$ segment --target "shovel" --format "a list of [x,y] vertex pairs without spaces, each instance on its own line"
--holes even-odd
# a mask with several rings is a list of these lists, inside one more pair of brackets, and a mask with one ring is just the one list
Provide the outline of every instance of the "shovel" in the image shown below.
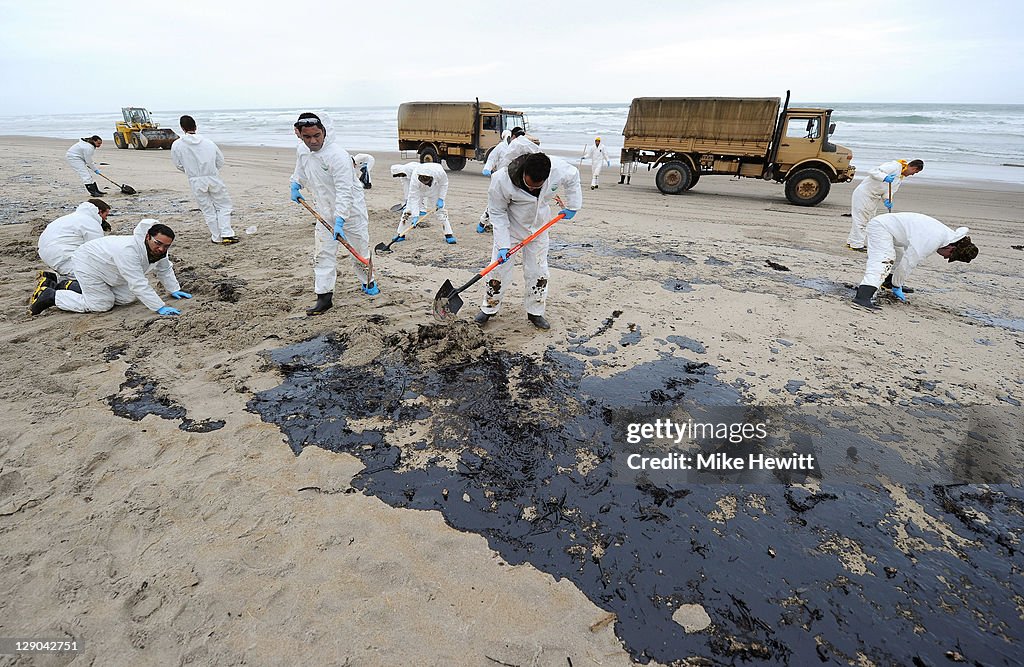
[[[359,262],[367,266],[368,273],[367,278],[367,284],[374,283],[372,259],[372,254],[369,260],[363,257],[343,238],[339,237],[335,237]],[[299,197],[298,201],[322,224],[334,234],[334,228],[325,220],[306,202],[304,198]]]
[[405,207],[405,202],[400,202],[400,203],[393,205],[390,209],[391,212],[398,212],[402,211]]
[[412,229],[416,227],[418,223],[431,214],[434,211],[429,211],[424,215],[419,217],[416,223],[399,232],[389,243],[385,244],[381,242],[376,245],[374,249],[377,253],[384,252],[391,252],[391,246]]
[[126,184],[122,185],[117,183],[103,174],[102,173],[98,174],[105,179],[113,184],[118,186],[123,194],[129,195],[133,195],[138,194],[136,190],[130,186]]
[[[470,287],[502,263],[500,260],[496,260],[478,273],[464,285],[456,289],[449,280],[445,281],[437,293],[433,303],[433,314],[439,321],[450,321],[462,307],[464,303],[459,294]],[[564,217],[564,214],[560,213],[532,234],[509,250],[508,259]]]

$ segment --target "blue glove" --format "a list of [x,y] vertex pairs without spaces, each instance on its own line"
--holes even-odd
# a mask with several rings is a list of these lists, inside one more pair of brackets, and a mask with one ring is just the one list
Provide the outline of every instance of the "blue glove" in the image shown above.
[[559,213],[563,215],[565,220],[571,220],[575,216],[576,212],[575,210],[567,209],[562,209]]
[[893,174],[888,174],[883,180],[883,182],[888,183],[893,183],[895,179],[895,175]]
[[491,170],[485,168],[484,170],[483,168],[482,174],[485,176],[491,176],[492,172]]
[[411,219],[411,227],[415,227],[418,223],[420,216],[417,215]]
[[335,217],[334,232],[335,239],[343,239],[345,238],[343,230],[344,220],[341,216]]
[[610,160],[606,160],[606,166],[610,168]]
[[168,306],[163,306],[157,310],[157,314],[163,316],[172,316],[181,314],[179,310]]
[[884,201],[884,205],[890,212],[892,209],[892,203],[890,199],[885,199]]
[[178,291],[171,292],[171,296],[177,299],[181,299],[183,298],[188,299],[192,299],[192,294],[180,290]]
[[303,188],[299,183],[291,182],[291,195],[290,197],[292,201],[298,203],[299,199],[302,198],[299,191]]
[[95,169],[94,172],[95,174],[100,175],[101,173],[99,169]]
[[419,217],[426,216],[426,211],[420,211],[419,213]]
[[499,264],[501,264],[508,260],[508,255],[511,248],[500,248],[498,251],[498,258]]
[[902,287],[894,287],[892,290],[892,294],[902,302],[907,303],[907,298],[903,291]]
[[437,209],[443,209],[444,205],[444,200],[440,197],[437,201]]

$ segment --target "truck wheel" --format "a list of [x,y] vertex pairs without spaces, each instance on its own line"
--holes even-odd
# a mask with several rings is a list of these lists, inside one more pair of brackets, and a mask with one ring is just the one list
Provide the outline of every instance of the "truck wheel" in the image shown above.
[[466,158],[462,156],[453,156],[449,155],[444,158],[449,170],[454,172],[462,170],[466,164]]
[[113,135],[113,140],[116,148],[121,149],[126,149],[127,145],[123,137],[120,132],[115,132]]
[[438,152],[432,145],[426,145],[419,150],[419,159],[420,163],[440,163],[440,158]]
[[805,168],[794,173],[786,180],[785,191],[786,197],[792,204],[800,206],[815,206],[825,199],[830,191],[830,179],[822,170],[815,168]]
[[136,133],[131,136],[130,142],[133,148],[137,150],[143,150],[144,146],[142,142],[141,137]]
[[700,176],[700,171],[691,171],[691,178],[689,184],[686,189],[687,191],[691,189],[696,185],[699,180]]
[[658,188],[663,194],[680,194],[688,189],[692,178],[692,172],[688,164],[680,161],[670,161],[661,166],[656,175],[655,181]]

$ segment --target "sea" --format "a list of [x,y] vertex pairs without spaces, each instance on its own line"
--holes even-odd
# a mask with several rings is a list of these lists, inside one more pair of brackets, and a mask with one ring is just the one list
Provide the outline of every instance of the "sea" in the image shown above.
[[[892,159],[923,159],[926,166],[914,181],[984,181],[1024,185],[1024,105],[834,103],[793,101],[790,105],[832,108],[836,128],[831,141],[853,150],[853,163],[862,172]],[[527,115],[530,133],[539,138],[547,151],[576,161],[586,146],[600,135],[615,164],[623,141],[622,133],[630,105],[626,102],[614,104],[506,104]],[[202,134],[223,145],[294,147],[296,143],[291,124],[303,108],[205,110],[185,109],[151,109],[155,122],[177,130],[177,119],[186,112],[196,118]],[[336,107],[317,110],[329,112],[346,148],[353,152],[397,151],[397,106]],[[112,109],[108,112],[37,116],[0,116],[0,135],[44,136],[70,139],[97,134],[109,140],[121,109]]]

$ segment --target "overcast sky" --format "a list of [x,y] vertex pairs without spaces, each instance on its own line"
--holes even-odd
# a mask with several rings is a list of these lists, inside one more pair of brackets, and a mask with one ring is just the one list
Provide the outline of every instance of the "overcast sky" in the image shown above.
[[0,115],[100,112],[136,104],[155,109],[209,109],[395,105],[405,100],[488,99],[502,104],[627,102],[635,96],[780,96],[790,88],[795,100],[823,102],[915,102],[1024,103],[1023,4],[1012,0],[825,1],[681,0],[659,2],[594,0],[467,2],[384,0],[272,3],[248,0],[166,3],[90,1],[0,0]]

